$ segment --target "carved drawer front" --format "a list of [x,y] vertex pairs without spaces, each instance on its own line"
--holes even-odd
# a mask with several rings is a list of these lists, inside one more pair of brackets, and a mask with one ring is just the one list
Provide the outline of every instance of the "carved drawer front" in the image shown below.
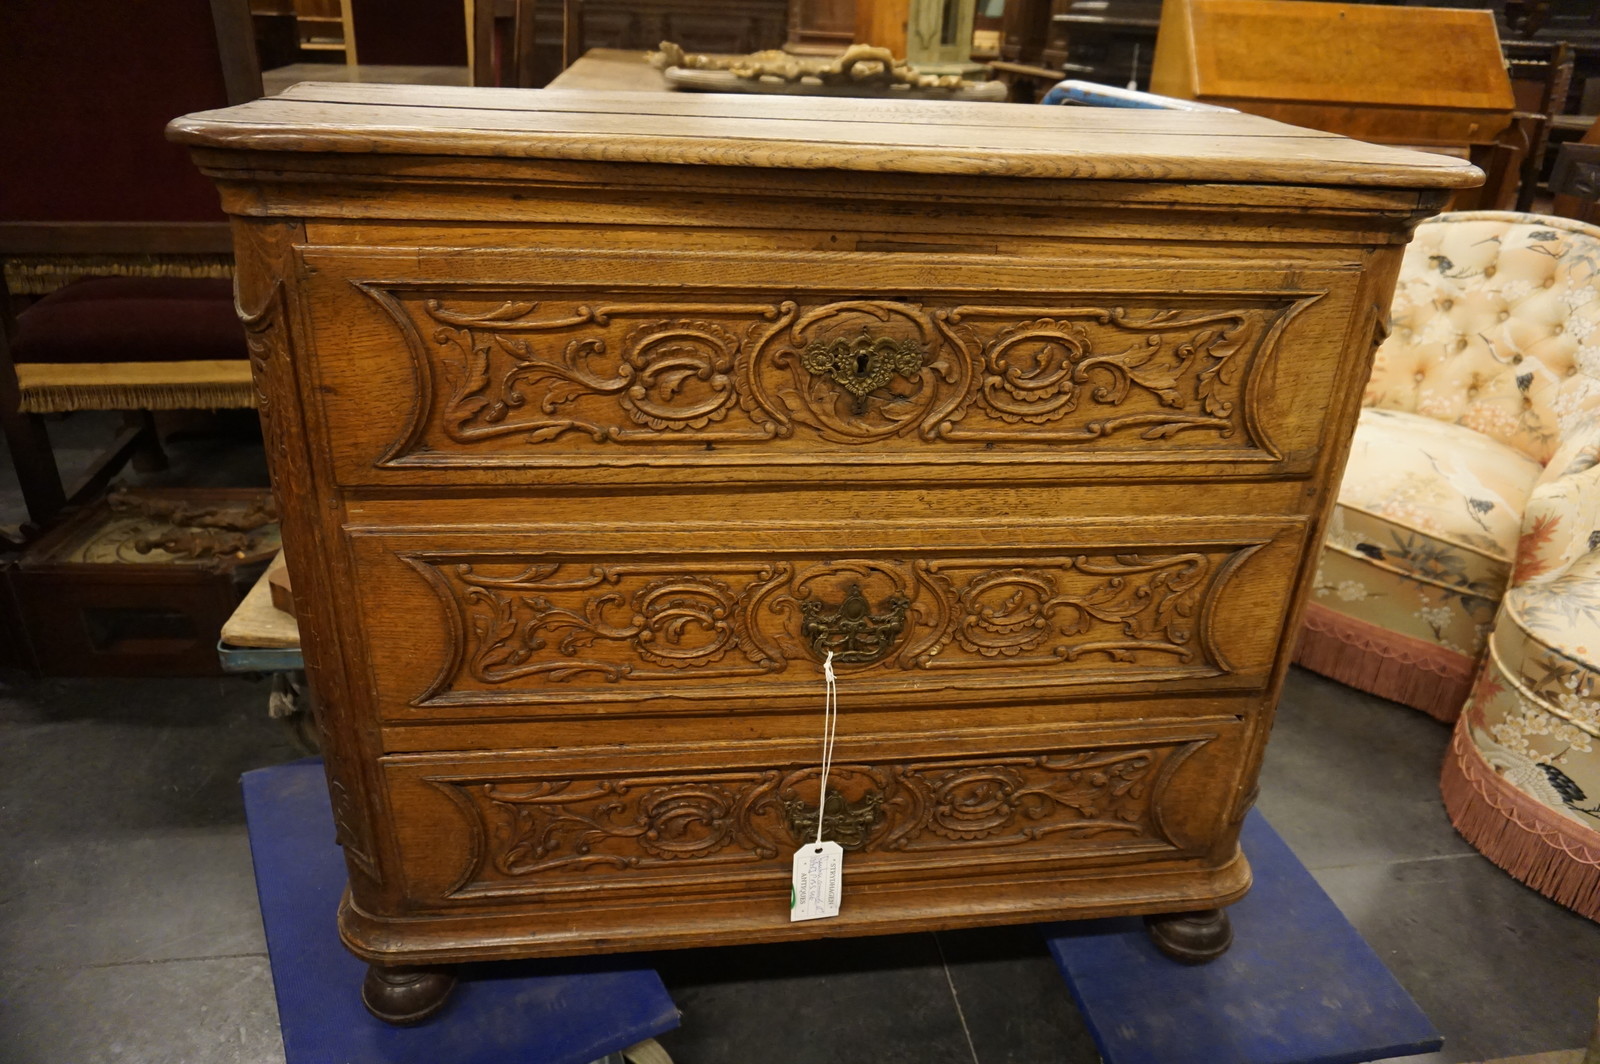
[[849,525],[713,532],[642,526],[626,531],[553,527],[517,532],[359,529],[352,532],[366,651],[380,715],[393,720],[781,710],[815,705],[823,660],[829,650],[856,703],[887,706],[1050,698],[1064,686],[1089,694],[1261,689],[1269,679],[1305,525],[1297,520],[1190,520],[1129,518],[1117,524],[1004,526]]
[[[411,900],[421,907],[532,896],[544,902],[659,901],[664,887],[675,894],[739,890],[785,896],[793,851],[816,834],[820,777],[816,743],[717,744],[713,755],[686,745],[553,753],[549,757],[432,755],[386,758],[383,766]],[[1006,735],[985,745],[915,737],[864,740],[841,734],[823,813],[824,835],[846,848],[846,891],[891,886],[896,880],[1052,873],[1080,866],[1103,873],[1107,863],[1193,860],[1211,851],[1234,817],[1246,729],[1235,719],[1205,719],[1174,727],[1131,727],[1112,733]],[[771,919],[787,921],[786,905],[776,905]]]
[[830,464],[853,463],[853,477],[887,479],[978,466],[1021,478],[1104,461],[1148,463],[1150,476],[1243,475],[1308,472],[1322,440],[1322,421],[1343,361],[1366,354],[1367,340],[1350,344],[1354,269],[1135,268],[1123,263],[1034,265],[796,252],[774,257],[493,251],[395,254],[305,251],[317,361],[315,388],[331,428],[336,476],[347,484],[589,482],[654,480],[670,469],[707,479],[830,478]]

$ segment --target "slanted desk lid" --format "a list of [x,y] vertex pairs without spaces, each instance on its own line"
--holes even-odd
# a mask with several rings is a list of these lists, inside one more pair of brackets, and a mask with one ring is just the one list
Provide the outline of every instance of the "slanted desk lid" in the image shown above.
[[168,126],[169,138],[195,147],[260,151],[480,157],[709,165],[1075,179],[1439,188],[1473,187],[1483,180],[1478,169],[1459,159],[1370,144],[1249,115],[995,104],[674,93],[490,89],[458,87],[304,83],[276,97],[179,118]]
[[1176,0],[1164,6],[1152,80],[1152,90],[1189,99],[1243,101],[1290,101],[1314,104],[1499,111],[1509,115],[1517,106],[1502,54],[1493,11],[1432,7],[1391,7],[1357,3],[1284,2],[1280,0]]

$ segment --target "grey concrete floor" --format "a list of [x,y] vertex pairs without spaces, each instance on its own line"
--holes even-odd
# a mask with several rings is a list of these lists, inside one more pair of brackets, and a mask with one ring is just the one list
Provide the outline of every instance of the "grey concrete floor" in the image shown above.
[[[33,680],[13,674],[0,682],[0,1064],[73,1064],[108,1061],[274,1063],[283,1060],[237,782],[240,772],[300,756],[285,730],[265,717],[266,686],[245,679]],[[1261,809],[1446,1036],[1446,1050],[1411,1064],[1475,1061],[1575,1047],[1585,1043],[1600,989],[1600,926],[1573,916],[1505,876],[1454,835],[1439,804],[1436,778],[1449,731],[1421,715],[1296,670],[1285,691],[1263,778]],[[656,961],[684,1017],[683,1027],[662,1039],[680,1064],[826,1064],[861,1061],[972,1064],[1091,1064],[1094,1049],[1038,936],[1022,928],[662,954]],[[182,443],[164,480],[257,483],[260,456],[237,437]],[[87,453],[102,421],[75,419],[59,426],[66,454]],[[8,462],[0,462],[0,524],[19,510]]]

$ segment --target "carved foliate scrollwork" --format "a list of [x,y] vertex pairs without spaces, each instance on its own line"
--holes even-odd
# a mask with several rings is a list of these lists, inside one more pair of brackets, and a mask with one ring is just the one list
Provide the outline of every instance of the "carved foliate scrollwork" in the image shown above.
[[[950,842],[980,842],[1007,845],[1040,838],[1061,830],[1134,836],[1152,830],[1147,824],[1151,778],[1157,758],[1151,749],[1101,754],[1044,755],[1008,763],[933,767],[899,776],[907,793],[908,807],[917,811],[916,823],[928,832]],[[942,844],[922,836],[922,829],[886,831],[884,847],[896,850],[939,848]]]
[[[611,682],[631,678],[663,678],[662,669],[710,671],[719,676],[759,673],[779,667],[766,644],[750,631],[739,601],[784,571],[758,565],[732,574],[748,583],[737,596],[726,582],[675,565],[603,567],[534,564],[497,576],[498,568],[460,564],[441,570],[423,570],[444,576],[442,586],[468,622],[467,669],[480,683],[495,684],[536,676],[558,683],[587,675]],[[723,659],[737,647],[744,660],[723,666]]]
[[199,505],[191,498],[150,489],[118,489],[106,494],[107,517],[95,523],[91,532],[56,548],[51,554],[53,562],[75,564],[147,564],[189,566],[216,573],[232,571],[235,566],[267,561],[281,548],[276,509],[267,492],[237,494],[232,500],[215,495]]
[[[697,776],[651,773],[600,779],[547,780],[435,781],[456,796],[483,839],[476,867],[453,892],[460,895],[515,880],[574,881],[600,886],[627,882],[609,874],[603,882],[585,874],[598,868],[649,875],[709,866],[781,864],[794,849],[816,837],[819,771],[808,769],[726,771]],[[1156,811],[1161,783],[1199,741],[1100,751],[1065,751],[944,761],[835,766],[830,779],[824,834],[857,854],[858,868],[908,855],[973,848],[1039,847],[1041,855],[1099,845],[1171,848]]]
[[283,419],[294,415],[278,410],[283,401],[275,393],[282,387],[274,380],[278,369],[286,359],[285,350],[286,340],[283,323],[285,294],[282,279],[273,279],[258,304],[248,306],[236,301],[235,310],[244,328],[248,358],[251,363],[257,410],[261,420],[269,465],[275,476],[285,476],[291,450],[286,435],[288,428]]
[[[1064,660],[1076,660],[1087,654],[1101,653],[1115,661],[1133,661],[1136,651],[1166,648],[1187,662],[1192,656],[1199,590],[1211,573],[1207,557],[1199,553],[1152,557],[1120,555],[1108,559],[1074,558],[1072,568],[1083,575],[1102,578],[1084,594],[1063,593],[1058,575],[1047,568],[991,569],[969,575],[942,562],[927,563],[927,572],[945,586],[961,607],[951,633],[962,647],[980,656],[1012,658],[1050,644],[1050,653]],[[1120,628],[1116,638],[1106,640],[1056,641],[1052,635],[1084,636],[1107,627]]]
[[696,682],[783,673],[798,663],[807,683],[829,650],[845,669],[932,670],[1047,668],[1093,659],[1097,670],[1149,676],[1218,674],[1230,668],[1211,644],[1203,622],[1228,573],[1256,549],[1254,543],[1173,553],[1040,555],[1016,558],[807,561],[800,559],[689,562],[573,561],[407,556],[453,613],[457,644],[451,660],[417,705],[528,689],[532,681],[582,686],[640,682]]
[[[524,443],[540,443],[572,433],[586,434],[596,442],[635,442],[684,434],[722,422],[745,401],[734,379],[736,354],[759,333],[769,332],[784,310],[780,307],[699,305],[622,307],[573,305],[549,314],[536,302],[509,301],[480,311],[457,311],[440,299],[423,300],[424,334],[446,357],[441,366],[450,389],[441,413],[443,434],[454,444],[476,444],[512,436]],[[768,439],[777,431],[770,419],[757,417],[757,426],[734,432],[734,438]],[[385,294],[374,295],[390,314],[405,315],[419,309]],[[639,317],[698,311],[701,316],[639,321]],[[431,349],[419,357],[436,358]]]
[[1286,322],[1317,297],[1237,296],[1239,307],[1194,310],[1132,305],[1024,307],[935,305],[889,300],[848,300],[805,306],[789,301],[591,304],[574,299],[510,300],[362,286],[410,337],[423,396],[414,423],[384,462],[472,462],[474,454],[533,455],[555,444],[558,452],[599,448],[754,443],[805,433],[832,444],[858,444],[904,437],[949,444],[1086,443],[1129,432],[1149,441],[1184,436],[1193,446],[1276,453],[1250,403],[1250,368],[1271,352]]
[[[1082,439],[1092,438],[1127,428],[1136,428],[1147,439],[1208,427],[1229,438],[1240,429],[1233,417],[1238,400],[1239,351],[1250,335],[1248,314],[1238,312],[1193,315],[1170,311],[1135,320],[1121,307],[1091,312],[1088,317],[1048,317],[1004,326],[984,349],[985,367],[981,394],[977,398],[1006,422],[1045,425],[1077,412],[1082,405],[1106,409],[1107,416],[1087,421],[1079,431]],[[1113,352],[1100,348],[1092,336],[1090,325],[1112,326],[1130,341]],[[983,317],[1006,318],[1016,314],[1007,308],[962,308],[949,315],[954,323]],[[1135,392],[1153,398],[1156,409],[1143,413],[1117,412]]]

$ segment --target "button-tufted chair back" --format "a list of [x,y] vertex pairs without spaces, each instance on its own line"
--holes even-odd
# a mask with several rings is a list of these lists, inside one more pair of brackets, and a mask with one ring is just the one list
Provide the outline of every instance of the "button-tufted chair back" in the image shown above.
[[1420,225],[1406,253],[1392,307],[1391,334],[1379,350],[1364,405],[1409,412],[1459,424],[1518,449],[1543,464],[1548,462],[1570,428],[1600,411],[1600,228],[1569,220],[1509,212],[1488,211],[1445,214]]

